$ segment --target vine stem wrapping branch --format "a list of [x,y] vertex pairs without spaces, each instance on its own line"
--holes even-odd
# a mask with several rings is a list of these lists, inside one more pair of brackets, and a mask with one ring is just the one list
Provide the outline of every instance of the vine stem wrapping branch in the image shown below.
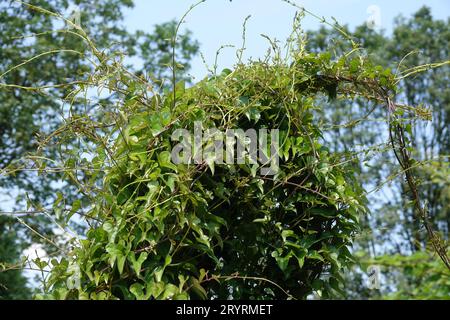
[[418,183],[416,178],[413,174],[413,163],[410,154],[407,149],[405,136],[403,127],[397,121],[391,122],[391,116],[395,115],[391,112],[395,110],[396,104],[391,100],[387,94],[384,96],[389,114],[389,133],[390,139],[395,156],[404,173],[406,181],[410,189],[411,196],[417,216],[421,219],[434,249],[448,269],[450,271],[450,260],[447,253],[446,247],[442,244],[442,240],[434,230],[428,218],[427,210],[421,199],[418,189]]

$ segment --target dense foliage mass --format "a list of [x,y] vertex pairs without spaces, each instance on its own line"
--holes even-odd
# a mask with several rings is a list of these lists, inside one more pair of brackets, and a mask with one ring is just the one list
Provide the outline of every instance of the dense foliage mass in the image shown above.
[[[384,84],[383,90],[391,90],[392,75],[357,55],[352,58],[344,56],[332,62],[329,54],[310,54],[299,48],[289,63],[277,59],[237,66],[234,71],[227,70],[190,88],[178,84],[175,91],[161,96],[155,93],[146,104],[140,99],[147,88],[129,79],[121,78],[122,84],[133,90],[124,97],[122,115],[125,121],[111,150],[102,149],[92,163],[102,163],[109,155],[113,160],[103,180],[103,189],[94,200],[88,216],[97,221],[80,245],[71,252],[71,257],[55,264],[47,284],[53,288],[52,295],[58,298],[136,298],[140,299],[193,298],[304,298],[315,289],[326,297],[332,290],[340,291],[341,269],[353,260],[349,248],[365,204],[363,192],[353,174],[352,159],[342,154],[332,154],[322,145],[320,128],[313,121],[314,98],[319,94],[335,99],[337,94],[369,96],[381,88],[380,82]],[[275,128],[280,129],[279,170],[275,176],[259,176],[257,164],[215,164],[208,162],[186,165],[174,165],[169,157],[172,147],[171,134],[178,128],[194,130],[194,121],[201,121],[203,128],[217,128],[222,131],[233,128]],[[74,278],[74,266],[79,269],[80,288],[68,286],[68,278]]]
[[[0,79],[1,106],[0,147],[7,151],[0,155],[0,187],[18,187],[29,192],[25,197],[18,197],[16,208],[26,204],[27,210],[3,213],[0,219],[0,300],[29,296],[19,269],[26,265],[17,259],[28,241],[42,244],[48,256],[34,259],[30,267],[43,272],[37,298],[76,299],[303,299],[308,297],[339,298],[449,298],[446,244],[434,230],[443,231],[444,240],[448,235],[448,135],[448,30],[444,21],[433,21],[429,9],[423,8],[409,21],[398,19],[392,40],[363,25],[351,33],[345,28],[320,20],[331,28],[303,34],[299,20],[307,11],[301,8],[284,52],[270,38],[271,49],[264,60],[242,63],[243,48],[237,51],[238,64],[217,74],[215,65],[209,77],[191,87],[185,72],[199,45],[190,39],[190,33],[178,34],[180,24],[172,22],[156,26],[154,34],[129,34],[113,24],[122,19],[121,8],[133,4],[129,1],[103,0],[92,6],[83,1],[85,19],[97,13],[113,25],[102,29],[94,18],[82,27],[51,11],[68,8],[69,2],[57,1],[12,6],[0,14],[0,23],[15,16],[4,34]],[[275,175],[261,173],[263,159],[256,165],[248,154],[243,163],[217,163],[210,157],[215,139],[203,139],[203,159],[185,164],[175,164],[170,155],[178,142],[171,136],[179,128],[194,133],[199,122],[204,130],[253,129],[279,129],[279,144],[274,152],[268,145],[264,151],[266,160],[275,154],[280,159]],[[374,263],[382,267],[383,290],[368,290],[364,271]],[[124,57],[138,54],[143,60],[143,71],[124,66]],[[419,45],[425,47],[427,59],[413,50]],[[28,30],[24,21],[32,17],[35,28]],[[66,26],[51,33],[56,20]],[[428,108],[431,101],[440,105],[432,114]],[[238,144],[246,145],[246,137],[235,135]],[[441,260],[425,251],[426,247],[438,253]],[[196,141],[184,139],[185,145],[195,145]],[[378,190],[390,195],[380,199]],[[360,263],[351,273],[347,267]],[[433,115],[432,127],[426,126]]]

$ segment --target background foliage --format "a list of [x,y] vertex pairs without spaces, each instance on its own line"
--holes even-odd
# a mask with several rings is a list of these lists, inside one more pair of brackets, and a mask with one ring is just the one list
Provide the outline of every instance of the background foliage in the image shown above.
[[[448,176],[449,158],[448,140],[449,136],[449,90],[448,85],[449,65],[402,79],[398,84],[399,89],[398,97],[410,105],[423,105],[432,110],[432,121],[416,121],[413,127],[412,144],[415,148],[414,156],[422,161],[417,173],[421,179],[423,196],[426,200],[430,218],[436,229],[448,240],[450,209],[448,198],[449,182]],[[383,188],[375,188],[375,192],[369,195],[369,203],[378,203],[371,206],[372,217],[364,221],[366,230],[356,243],[365,258],[383,256],[389,261],[408,259],[409,255],[415,256],[429,248],[426,235],[405,196],[407,188],[404,182],[392,179],[397,173],[398,168],[390,166],[385,160],[393,155],[385,153],[370,162],[362,163],[360,179],[364,179],[366,188],[374,190],[374,185],[390,180]],[[351,35],[360,40],[369,55],[378,63],[398,72],[414,66],[428,64],[432,62],[448,60],[449,35],[448,31],[449,21],[433,20],[430,9],[424,7],[409,19],[400,16],[396,21],[392,37],[386,37],[363,26],[357,28]],[[387,135],[387,128],[375,120],[384,116],[380,108],[375,107],[370,120],[352,128],[336,127],[328,133],[333,136],[334,150],[347,150],[358,144],[375,144]],[[349,276],[360,280],[359,289],[352,287],[350,291],[360,291],[360,295],[351,292],[352,297],[382,297],[398,290],[397,298],[411,298],[411,294],[406,294],[412,285],[418,287],[422,278],[411,272],[405,272],[404,276],[399,276],[402,272],[400,263],[392,263],[398,268],[394,275],[387,266],[383,268],[388,286],[382,288],[381,294],[364,290],[364,278],[355,275]],[[358,101],[354,104],[335,104],[325,105],[323,113],[331,123],[341,123],[364,117],[366,113],[361,107],[366,104]],[[330,50],[339,52],[349,45],[335,32],[324,28],[316,32],[309,32],[309,47],[320,52]],[[436,297],[431,289],[429,298]]]
[[[75,9],[79,10],[83,30],[106,52],[110,50],[121,51],[128,58],[133,58],[145,67],[135,71],[149,78],[159,78],[167,69],[165,63],[171,59],[172,53],[168,39],[177,22],[172,21],[156,26],[154,33],[139,31],[134,34],[128,33],[122,24],[124,8],[132,7],[133,2],[128,0],[76,1],[57,0],[53,1],[29,1],[33,8],[15,1],[1,0],[0,5],[0,70],[2,81],[0,89],[0,168],[15,167],[12,174],[0,174],[0,190],[16,198],[15,211],[22,211],[27,202],[29,209],[39,203],[43,208],[58,199],[58,190],[65,189],[64,196],[68,202],[83,198],[71,181],[62,180],[61,170],[42,170],[46,174],[37,175],[31,159],[27,157],[30,152],[34,152],[38,146],[38,135],[48,135],[61,125],[67,112],[63,102],[75,86],[74,81],[82,80],[83,74],[90,71],[91,66],[85,55],[87,48],[81,39],[73,35],[75,28],[38,9],[42,8],[62,15],[66,18],[74,17]],[[15,264],[20,262],[21,250],[31,244],[41,243],[49,254],[55,253],[52,246],[20,223],[8,213],[2,221],[18,235],[13,242],[7,232],[0,233],[0,246],[5,246],[0,261]],[[198,52],[198,44],[188,32],[181,35],[183,41],[177,45],[178,62],[185,63],[185,70],[179,72],[180,78],[189,68],[188,61]],[[22,217],[28,225],[45,237],[55,237],[52,218],[40,212]],[[4,271],[2,275],[4,288],[22,297],[26,296],[25,279],[20,278],[20,271]],[[76,138],[67,141],[63,149],[59,146],[45,148],[45,153],[40,155],[52,159],[62,152],[71,152],[66,161],[78,156]],[[97,116],[115,109],[112,97],[104,96],[96,101],[89,101],[91,105],[101,104],[105,107]],[[4,74],[9,68],[42,54],[39,58],[29,61],[20,68]],[[77,110],[86,109],[86,104],[72,100],[71,108]],[[0,204],[0,210],[12,209]],[[54,217],[55,212],[45,212]],[[30,169],[17,169],[26,166]],[[40,207],[33,211],[42,211]],[[17,85],[12,87],[4,84]]]

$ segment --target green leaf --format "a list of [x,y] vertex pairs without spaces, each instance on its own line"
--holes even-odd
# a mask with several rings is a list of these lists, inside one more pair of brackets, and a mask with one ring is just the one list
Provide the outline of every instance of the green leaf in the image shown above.
[[170,299],[178,293],[179,293],[179,288],[176,286],[172,284],[167,284],[165,288],[164,292],[161,298],[159,299],[164,300]]
[[261,116],[260,112],[256,107],[252,107],[247,110],[246,110],[245,114],[248,119],[248,120],[253,121],[256,123],[260,120]]
[[290,237],[295,237],[295,235],[294,231],[290,230],[283,230],[281,235],[282,235],[283,242],[286,242],[287,238]]
[[70,220],[73,215],[81,208],[81,200],[78,199],[73,202],[72,207],[68,214],[66,218],[66,223]]
[[339,281],[336,278],[332,277],[329,280],[330,287],[340,294],[340,295],[344,297],[346,296],[345,292],[341,289],[339,285]]
[[141,275],[140,274],[142,264],[144,263],[148,256],[148,253],[146,252],[141,252],[138,259],[136,260],[134,252],[130,252],[128,256],[128,257],[137,276]]
[[172,259],[173,258],[169,255],[167,255],[165,259],[165,261],[164,265],[156,268],[154,272],[155,278],[157,282],[161,282],[162,278],[164,272],[166,267],[171,263]]
[[320,216],[327,218],[332,218],[337,216],[337,213],[335,209],[333,208],[313,208],[308,210],[311,215]]
[[154,282],[152,281],[147,284],[147,292],[148,292],[156,299],[164,292],[165,288],[165,283],[161,281],[162,282]]
[[135,283],[131,285],[129,291],[135,296],[137,300],[148,300],[149,298],[144,293],[144,287],[142,284],[138,283]]
[[117,256],[117,265],[120,276],[123,273],[124,267],[126,260],[126,256],[122,254],[118,255]]
[[171,153],[168,151],[164,151],[159,154],[158,155],[158,162],[161,167],[163,167],[171,169],[176,172],[178,170],[176,165],[171,162]]
[[191,278],[192,289],[201,299],[206,300],[207,298],[207,294],[206,290],[202,287],[199,281],[195,278]]
[[290,258],[292,257],[292,253],[290,253],[283,257],[279,255],[278,251],[273,251],[272,253],[272,257],[274,257],[279,267],[283,272],[286,271],[287,267],[289,263]]
[[161,121],[162,125],[166,126],[170,124],[171,122],[171,113],[169,108],[166,107],[161,110]]

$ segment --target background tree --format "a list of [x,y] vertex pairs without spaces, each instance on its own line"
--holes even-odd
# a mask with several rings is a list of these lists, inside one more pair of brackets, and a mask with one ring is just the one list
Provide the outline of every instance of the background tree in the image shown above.
[[[38,144],[37,133],[45,134],[53,131],[64,121],[62,115],[67,112],[65,105],[68,93],[74,88],[70,85],[59,87],[54,84],[71,82],[81,78],[83,74],[89,70],[85,43],[73,34],[74,27],[58,21],[40,9],[61,13],[65,17],[79,23],[95,42],[110,51],[121,51],[128,57],[134,57],[143,64],[144,68],[136,72],[148,78],[161,78],[169,69],[166,63],[172,56],[171,40],[176,25],[174,21],[155,26],[155,34],[139,31],[133,34],[126,31],[122,24],[123,18],[123,9],[133,7],[133,1],[127,0],[77,1],[58,0],[46,1],[34,0],[28,5],[16,1],[0,0],[0,169],[17,168],[14,175],[0,175],[0,189],[12,198],[16,197],[14,208],[0,208],[9,211],[13,209],[23,211],[25,205],[38,211],[43,209],[34,207],[38,203],[44,207],[57,199],[57,191],[62,188],[72,191],[64,195],[69,198],[82,198],[82,195],[73,184],[61,181],[62,173],[57,170],[47,170],[45,176],[38,176],[33,169],[33,164],[23,159],[29,152],[35,150]],[[0,261],[15,263],[24,245],[34,243],[42,243],[42,239],[25,228],[13,218],[3,217],[3,221],[20,235],[15,241],[10,241],[10,234],[5,231],[0,233],[0,246],[13,246],[0,250]],[[185,65],[180,75],[189,70],[189,60],[198,52],[198,45],[188,31],[180,35],[182,41],[177,43],[176,50],[180,63]],[[50,218],[42,213],[31,216],[23,217],[30,226],[41,234],[51,237],[54,229],[49,224]],[[10,284],[20,277],[18,270],[1,273],[2,279],[11,279],[8,283],[11,298],[20,291],[26,293],[25,289],[16,290],[26,282],[22,279],[17,281],[17,286]],[[111,97],[106,96],[98,101],[91,101],[92,105],[102,103],[105,112],[114,108]],[[56,147],[45,151],[44,157],[53,158],[62,150]],[[76,139],[66,148],[72,149],[72,155],[77,158]],[[72,103],[72,108],[89,108],[85,101],[82,105]],[[22,68],[8,71],[13,66],[26,62]],[[39,95],[32,93],[26,88],[38,88]],[[49,216],[54,217],[54,212],[49,211]],[[39,55],[36,59],[28,60]]]
[[[450,216],[448,168],[449,164],[449,99],[450,91],[448,87],[449,68],[448,64],[436,69],[430,68],[429,72],[420,73],[399,82],[398,99],[409,105],[422,105],[432,110],[432,121],[417,121],[412,136],[414,137],[415,157],[423,161],[420,167],[421,187],[434,228],[438,230],[448,239],[448,220]],[[423,279],[415,272],[401,273],[401,263],[392,263],[399,272],[393,273],[386,261],[401,261],[409,256],[414,257],[427,248],[427,238],[419,220],[416,216],[407,195],[408,189],[407,185],[396,181],[384,186],[376,192],[369,195],[371,214],[365,222],[365,231],[360,236],[355,249],[366,253],[372,257],[380,257],[386,271],[384,275],[387,285],[382,292],[387,293],[397,290],[399,298],[412,287],[420,287]],[[380,64],[398,73],[414,66],[449,60],[449,21],[433,20],[429,7],[423,7],[410,18],[400,17],[396,19],[393,34],[389,37],[371,30],[364,25],[356,28],[351,34],[360,41],[366,52]],[[351,124],[353,120],[363,121],[357,126],[332,126],[326,135],[333,143],[335,150],[348,150],[357,145],[371,144],[375,146],[387,140],[387,128],[376,119],[385,119],[386,113],[381,105],[374,105],[369,115],[365,103],[357,100],[355,104],[332,103],[325,107],[323,114],[324,121],[331,123]],[[372,190],[378,185],[398,174],[398,167],[389,165],[386,160],[393,155],[385,153],[382,157],[376,157],[361,163],[360,176],[364,181],[367,190]],[[323,28],[318,31],[309,33],[309,45],[312,50],[342,52],[348,43],[339,40],[339,36],[335,31]],[[379,292],[367,290],[364,276],[352,274],[348,279],[348,297],[369,297],[378,296]],[[429,297],[444,297],[441,292],[436,294],[437,287],[428,286],[427,293]],[[410,258],[418,263],[424,260]],[[374,264],[378,260],[371,260]]]
[[[30,297],[31,291],[26,285],[27,281],[25,277],[22,275],[21,268],[15,268],[17,263],[18,258],[21,254],[24,248],[18,240],[18,236],[15,227],[15,221],[4,217],[0,216],[0,232],[1,236],[0,255],[1,259],[0,266],[0,300],[21,299],[25,299]],[[12,271],[7,269],[12,268]]]

